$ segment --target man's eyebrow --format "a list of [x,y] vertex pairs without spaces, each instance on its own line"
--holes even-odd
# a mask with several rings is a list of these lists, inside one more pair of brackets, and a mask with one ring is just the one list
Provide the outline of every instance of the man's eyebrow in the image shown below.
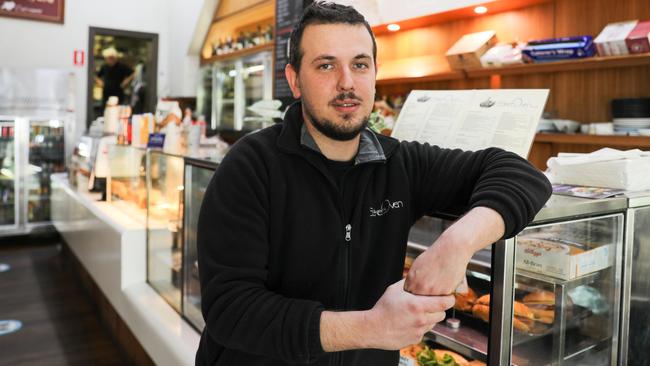
[[313,63],[321,61],[332,61],[336,60],[336,57],[331,55],[320,55],[310,62]]
[[364,53],[360,54],[359,54],[354,57],[355,60],[364,59],[371,59],[373,58],[369,55]]

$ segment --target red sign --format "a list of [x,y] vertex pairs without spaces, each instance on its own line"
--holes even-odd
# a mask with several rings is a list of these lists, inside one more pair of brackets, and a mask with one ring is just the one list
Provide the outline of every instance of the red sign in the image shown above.
[[35,20],[62,23],[64,22],[64,0],[0,0],[0,16],[31,19]]
[[76,66],[83,66],[85,62],[85,52],[82,50],[74,50],[73,55],[73,64]]

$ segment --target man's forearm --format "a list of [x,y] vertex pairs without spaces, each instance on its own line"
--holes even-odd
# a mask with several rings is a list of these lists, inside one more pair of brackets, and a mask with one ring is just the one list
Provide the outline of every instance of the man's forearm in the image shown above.
[[354,349],[371,348],[368,340],[370,324],[368,317],[368,311],[352,311],[340,312],[324,311],[321,315],[320,329],[321,343],[324,351],[329,352],[335,352]]
[[505,229],[505,224],[500,214],[496,211],[490,208],[484,207],[475,207],[459,219],[450,227],[444,231],[439,240],[442,242],[452,242],[454,246],[455,250],[461,249],[465,251],[467,256],[470,257],[477,251],[498,240],[504,235]]

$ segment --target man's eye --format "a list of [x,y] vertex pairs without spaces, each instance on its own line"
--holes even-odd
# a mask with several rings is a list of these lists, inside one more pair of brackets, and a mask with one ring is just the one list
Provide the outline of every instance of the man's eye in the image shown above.
[[365,69],[369,68],[368,64],[364,63],[355,63],[354,66],[354,68],[359,69]]
[[330,70],[334,67],[333,66],[332,64],[322,64],[318,66],[318,69],[325,70]]

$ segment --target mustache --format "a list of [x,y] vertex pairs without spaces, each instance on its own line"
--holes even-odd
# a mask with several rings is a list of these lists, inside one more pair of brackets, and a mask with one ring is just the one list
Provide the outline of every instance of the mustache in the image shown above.
[[335,101],[351,100],[355,100],[359,102],[363,102],[363,99],[359,97],[353,92],[344,92],[339,94],[334,98],[330,101],[330,104],[337,102]]

